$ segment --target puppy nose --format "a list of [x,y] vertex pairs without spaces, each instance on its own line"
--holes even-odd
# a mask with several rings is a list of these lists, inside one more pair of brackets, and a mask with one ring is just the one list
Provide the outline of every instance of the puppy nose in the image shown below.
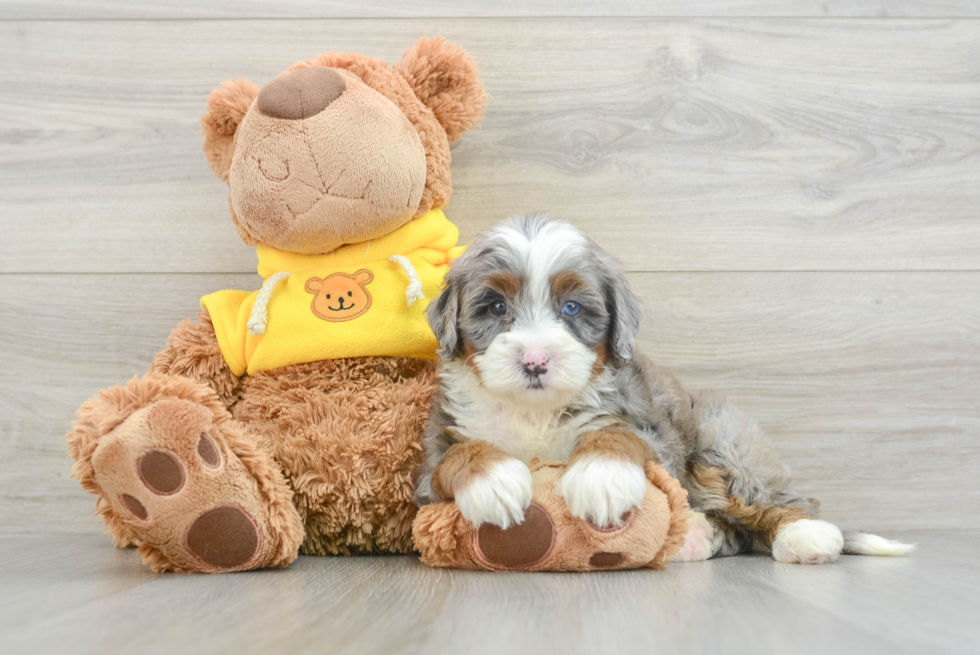
[[521,359],[525,372],[533,376],[539,376],[547,371],[547,366],[550,360],[549,354],[542,350],[531,349],[523,351]]
[[262,114],[274,118],[293,120],[309,118],[321,112],[346,90],[346,81],[335,69],[319,66],[313,66],[282,73],[264,86],[257,97],[257,107]]

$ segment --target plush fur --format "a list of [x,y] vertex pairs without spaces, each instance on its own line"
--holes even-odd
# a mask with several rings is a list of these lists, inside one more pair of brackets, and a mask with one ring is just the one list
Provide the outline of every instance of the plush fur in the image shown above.
[[[68,439],[76,480],[97,497],[97,513],[118,546],[134,545],[154,571],[212,572],[288,565],[299,553],[407,552],[412,549],[413,475],[421,459],[421,439],[437,383],[434,360],[379,357],[315,361],[242,377],[234,376],[222,356],[209,314],[179,323],[145,376],[103,391],[82,406]],[[244,242],[304,253],[325,253],[339,246],[377,238],[434,208],[444,207],[451,192],[449,141],[477,123],[487,100],[472,60],[461,50],[438,39],[422,39],[407,54],[403,64],[394,68],[364,55],[331,53],[294,65],[290,71],[329,66],[330,72],[282,76],[262,90],[244,79],[227,82],[210,94],[202,121],[205,154],[213,171],[229,185],[233,220]],[[403,147],[397,157],[393,149],[397,138]],[[305,184],[316,197],[297,191]],[[302,120],[275,116],[292,112]]]
[[[617,261],[572,226],[533,215],[513,219],[482,234],[450,270],[443,293],[429,308],[430,323],[441,344],[440,388],[426,434],[424,463],[419,470],[416,498],[420,505],[456,498],[463,517],[475,523],[521,524],[520,508],[512,502],[511,480],[536,457],[570,462],[557,486],[572,516],[605,528],[619,527],[625,514],[643,504],[643,465],[655,461],[682,483],[698,513],[680,557],[689,560],[748,551],[756,541],[771,549],[776,560],[809,564],[833,561],[842,551],[886,556],[910,550],[875,538],[845,540],[836,526],[816,519],[817,503],[792,491],[789,475],[756,423],[717,395],[687,392],[674,377],[634,351],[642,311]],[[460,488],[432,483],[454,451],[464,448],[493,455],[493,469],[477,457],[455,467],[455,478],[467,481]],[[459,494],[474,487],[481,489],[482,503],[459,504]],[[508,477],[493,475],[505,463]]]

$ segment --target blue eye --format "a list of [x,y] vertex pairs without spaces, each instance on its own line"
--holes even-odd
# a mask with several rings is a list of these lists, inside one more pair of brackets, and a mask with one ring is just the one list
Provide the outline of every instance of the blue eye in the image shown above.
[[496,300],[489,305],[489,312],[492,316],[496,317],[500,317],[507,313],[507,306],[505,302],[501,300]]
[[564,304],[562,311],[563,314],[569,316],[575,316],[580,313],[581,305],[574,301],[569,301]]

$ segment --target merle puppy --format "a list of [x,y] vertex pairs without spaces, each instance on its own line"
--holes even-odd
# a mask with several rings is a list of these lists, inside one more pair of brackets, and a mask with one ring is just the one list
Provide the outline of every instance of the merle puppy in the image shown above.
[[572,226],[533,215],[514,218],[482,234],[451,268],[440,296],[428,309],[429,322],[441,346],[440,390],[434,403],[424,443],[425,460],[418,470],[416,500],[419,505],[452,498],[475,527],[487,522],[505,528],[520,523],[531,500],[530,458],[570,461],[558,488],[573,515],[603,528],[619,525],[625,513],[642,502],[646,487],[643,463],[652,458],[678,478],[687,490],[694,512],[685,544],[675,560],[700,560],[766,546],[777,561],[813,564],[834,561],[842,552],[872,555],[897,555],[911,547],[868,534],[843,535],[837,526],[815,518],[815,502],[791,491],[787,472],[756,424],[719,396],[685,391],[675,377],[635,352],[635,338],[641,322],[641,305],[626,283],[620,263]]

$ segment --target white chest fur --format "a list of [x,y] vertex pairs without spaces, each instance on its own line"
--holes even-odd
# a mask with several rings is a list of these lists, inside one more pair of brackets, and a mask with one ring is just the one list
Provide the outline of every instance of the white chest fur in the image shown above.
[[526,463],[535,457],[545,460],[565,460],[569,458],[579,435],[585,431],[599,428],[607,422],[602,419],[603,413],[597,408],[582,407],[578,402],[574,412],[570,413],[564,408],[536,408],[503,402],[486,392],[468,371],[448,367],[443,373],[444,389],[453,390],[444,394],[444,409],[453,417],[456,427],[465,438],[489,442]]
[[491,443],[528,464],[534,456],[546,460],[564,460],[569,458],[579,431],[568,424],[560,424],[557,414],[549,412],[515,411],[504,406],[497,406],[491,413],[483,415],[485,420],[475,421],[465,427],[464,434],[471,438],[477,438]]

